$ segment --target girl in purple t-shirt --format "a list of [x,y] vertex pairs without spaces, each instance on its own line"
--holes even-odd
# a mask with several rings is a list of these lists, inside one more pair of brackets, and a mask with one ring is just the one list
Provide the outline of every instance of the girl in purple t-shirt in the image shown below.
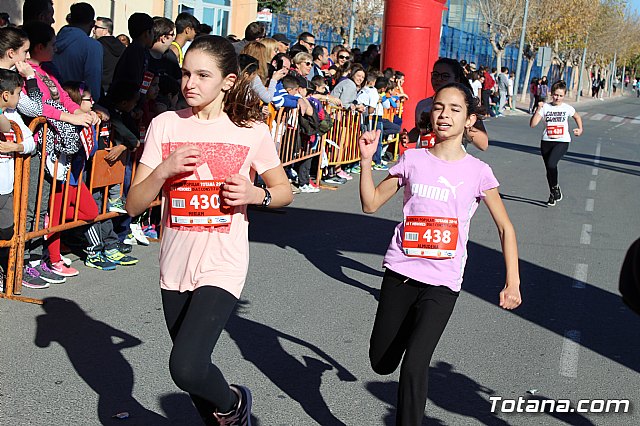
[[404,221],[397,226],[384,260],[386,269],[381,288],[381,294],[371,337],[369,354],[372,367],[378,374],[392,374],[402,359],[397,405],[396,425],[422,425],[427,395],[428,369],[432,355],[452,312],[459,293],[467,254],[466,249],[470,221],[480,201],[484,200],[498,228],[506,266],[506,283],[499,295],[499,305],[506,309],[515,309],[521,302],[517,246],[515,232],[497,190],[498,183],[488,165],[466,153],[462,147],[462,138],[477,119],[477,101],[469,89],[458,83],[451,83],[439,89],[435,96],[430,116],[437,141],[433,148],[408,150],[378,186],[374,185],[370,164],[378,139],[376,132],[366,132],[359,140],[362,169],[360,192],[363,211],[372,214],[402,188],[404,195]]

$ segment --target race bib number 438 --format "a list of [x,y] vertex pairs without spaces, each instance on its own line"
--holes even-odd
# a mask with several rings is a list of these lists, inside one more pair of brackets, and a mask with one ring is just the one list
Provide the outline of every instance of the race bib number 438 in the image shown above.
[[454,218],[423,216],[409,216],[405,219],[402,245],[405,255],[415,257],[419,257],[435,259],[446,259],[455,257],[458,237],[458,219]]
[[230,224],[233,212],[232,207],[223,205],[220,198],[220,188],[224,181],[222,180],[181,180],[175,182],[170,185],[169,195],[170,201],[170,222],[171,226],[218,226]]

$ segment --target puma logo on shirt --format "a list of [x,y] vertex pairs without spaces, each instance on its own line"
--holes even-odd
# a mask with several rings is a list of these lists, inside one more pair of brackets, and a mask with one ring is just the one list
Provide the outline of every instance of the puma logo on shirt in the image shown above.
[[437,178],[437,182],[445,186],[445,188],[424,184],[416,183],[411,185],[411,194],[424,198],[432,199],[433,200],[447,202],[450,194],[452,194],[454,199],[456,198],[456,191],[464,182],[462,181],[454,186],[445,177],[441,176]]

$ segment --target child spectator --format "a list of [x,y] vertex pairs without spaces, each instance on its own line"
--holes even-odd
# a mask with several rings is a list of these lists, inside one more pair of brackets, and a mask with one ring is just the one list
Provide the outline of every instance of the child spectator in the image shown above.
[[[96,127],[91,127],[89,132],[84,132],[84,137],[91,139],[89,144],[83,143],[85,149],[73,157],[69,185],[69,194],[67,198],[67,221],[74,218],[74,208],[78,208],[78,219],[93,220],[97,216],[102,205],[102,191],[95,191],[92,195],[85,184],[80,178],[80,174],[85,168],[86,160],[94,154],[98,147]],[[120,251],[118,236],[113,231],[113,224],[111,218],[91,224],[85,233],[88,243],[86,250],[87,254],[85,265],[89,267],[106,271],[116,269],[117,265],[128,266],[138,264],[138,259],[126,255]],[[93,106],[93,98],[82,82],[67,82],[64,86],[70,97],[79,104],[82,111],[89,112]],[[59,266],[54,262],[59,258],[60,242],[54,247],[53,238],[49,236],[49,255],[51,259],[53,271]],[[63,185],[59,185],[60,195],[56,197],[56,203],[62,203],[63,192]],[[80,191],[80,203],[75,207],[76,191]],[[54,207],[54,212],[61,210]],[[110,162],[108,154],[105,158]],[[53,220],[57,219],[54,214]]]
[[[366,86],[360,92],[357,99],[357,103],[365,106],[366,109],[364,117],[363,131],[380,129],[380,142],[377,148],[377,151],[373,158],[374,163],[373,170],[388,170],[388,167],[382,163],[382,122],[383,108],[380,101],[380,92],[376,85],[378,78],[375,73],[371,72],[366,75]],[[383,76],[379,83],[382,88],[386,88],[386,81]]]
[[[110,152],[104,159],[113,163],[124,155],[124,162],[126,166],[124,188],[119,185],[112,186],[109,191],[109,200],[112,211],[121,212],[125,201],[121,195],[126,195],[132,167],[131,158],[128,153],[136,150],[141,144],[138,124],[132,118],[130,114],[139,102],[140,98],[140,92],[137,83],[130,81],[121,81],[114,84],[106,98],[105,105],[108,109],[111,117],[111,125],[113,146],[109,148]],[[125,244],[139,243],[146,246],[149,242],[138,223],[131,223],[129,227],[132,235],[124,240]]]
[[[314,118],[314,108],[306,97],[308,80],[303,77],[286,76],[283,80],[283,87],[287,90],[289,99],[295,98],[297,102],[299,112],[298,121],[298,125],[301,129],[299,133],[301,140],[300,146],[306,151],[313,142],[311,131],[302,129],[305,119],[310,123],[307,129],[313,127],[313,121],[317,122],[317,113]],[[310,174],[311,165],[313,159],[310,158],[301,162],[297,171],[299,188],[302,193],[316,193],[320,191],[316,186],[311,185]]]
[[[14,159],[15,153],[28,154],[35,152],[35,143],[31,133],[16,110],[23,85],[23,78],[16,72],[0,68],[0,109],[3,119],[7,121],[12,120],[20,126],[23,138],[21,143],[16,143],[6,140],[0,140],[0,240],[10,240],[14,233],[13,189],[14,183]],[[0,248],[0,291],[3,291],[4,273],[7,268],[9,248]],[[47,288],[50,284],[42,279],[40,283],[23,282],[24,287],[37,288]]]

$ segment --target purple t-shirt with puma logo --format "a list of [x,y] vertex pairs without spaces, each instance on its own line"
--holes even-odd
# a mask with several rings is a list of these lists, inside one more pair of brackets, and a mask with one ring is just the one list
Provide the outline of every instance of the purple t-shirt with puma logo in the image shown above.
[[[467,245],[470,221],[486,191],[500,186],[489,165],[468,154],[458,161],[448,161],[437,158],[426,149],[412,149],[406,151],[395,166],[389,170],[390,175],[397,177],[404,192],[403,217],[414,216],[457,219],[457,240],[454,257],[427,258],[414,255],[408,256],[403,248],[404,228],[404,221],[397,226],[383,262],[384,266],[396,272],[423,283],[438,286],[446,286],[456,292],[460,291],[467,255]],[[446,235],[434,230],[433,235],[429,230],[428,241],[434,242],[446,241]]]

